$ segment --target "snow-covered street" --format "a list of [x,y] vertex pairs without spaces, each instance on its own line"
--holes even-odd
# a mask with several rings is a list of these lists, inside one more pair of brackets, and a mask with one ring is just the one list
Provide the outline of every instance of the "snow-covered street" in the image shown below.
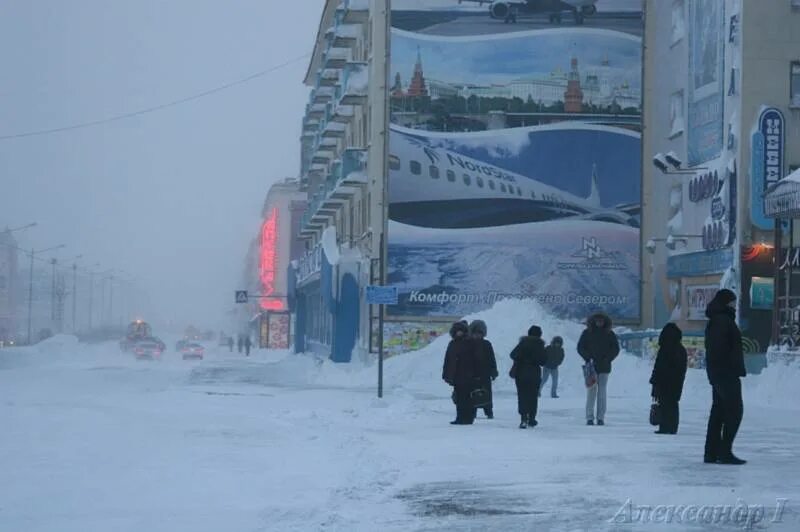
[[[160,362],[137,362],[111,344],[87,346],[61,336],[32,348],[0,351],[0,531],[39,531],[484,530],[563,530],[742,529],[742,522],[702,522],[705,507],[762,506],[765,512],[753,529],[800,530],[800,429],[796,399],[788,396],[793,368],[769,368],[763,375],[746,378],[744,420],[735,450],[750,463],[741,467],[702,464],[702,448],[710,396],[704,372],[690,370],[681,407],[681,424],[678,436],[657,436],[647,422],[650,364],[624,354],[611,374],[607,427],[587,427],[582,418],[584,395],[574,341],[580,326],[540,318],[546,335],[563,334],[569,354],[561,374],[560,399],[542,398],[538,428],[519,431],[513,385],[507,377],[507,354],[531,309],[509,301],[484,314],[502,366],[495,393],[495,420],[480,417],[474,426],[450,426],[455,411],[440,376],[444,338],[421,350],[386,361],[387,392],[383,400],[375,398],[375,367],[340,367],[305,356],[263,351],[248,359],[213,347],[205,361],[182,362],[173,351]],[[675,507],[672,521],[640,511],[642,505]],[[780,522],[772,522],[777,504]],[[696,505],[694,518],[687,505]]]

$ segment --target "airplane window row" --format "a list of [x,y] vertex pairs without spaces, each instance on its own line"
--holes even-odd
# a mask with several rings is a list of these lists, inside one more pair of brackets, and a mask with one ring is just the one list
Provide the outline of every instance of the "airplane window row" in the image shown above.
[[[504,193],[515,194],[520,197],[524,194],[520,186],[506,185],[502,180],[499,184],[500,191]],[[488,181],[488,188],[492,190],[496,190],[496,185],[494,180],[490,179],[486,181],[480,176],[475,176],[475,182],[478,188],[484,188]],[[412,175],[422,175],[422,166],[419,161],[411,160],[409,163],[409,169]],[[391,170],[399,170],[401,167],[401,160],[396,156],[390,154],[389,161],[389,166]],[[433,179],[440,179],[440,169],[434,165],[429,165],[429,176]],[[453,170],[446,170],[446,177],[449,182],[456,182],[456,175]],[[463,174],[462,178],[465,186],[471,186],[473,177],[467,174]],[[536,193],[532,191],[530,194],[532,199],[536,199]]]

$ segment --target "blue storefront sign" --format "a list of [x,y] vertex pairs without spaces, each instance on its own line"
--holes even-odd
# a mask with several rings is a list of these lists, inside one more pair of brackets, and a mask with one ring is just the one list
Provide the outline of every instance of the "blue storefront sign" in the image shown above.
[[398,288],[395,286],[384,286],[370,285],[366,287],[366,295],[367,303],[372,304],[396,305],[398,301]]
[[755,226],[763,230],[772,230],[775,222],[765,216],[763,196],[767,189],[783,177],[785,141],[784,118],[780,110],[773,108],[767,108],[761,113],[758,124],[758,129],[753,135],[751,140],[752,148],[751,169],[752,181],[751,201],[752,221]]
[[671,256],[667,260],[667,278],[696,277],[700,276],[720,274],[729,268],[733,266],[733,248],[722,249]]

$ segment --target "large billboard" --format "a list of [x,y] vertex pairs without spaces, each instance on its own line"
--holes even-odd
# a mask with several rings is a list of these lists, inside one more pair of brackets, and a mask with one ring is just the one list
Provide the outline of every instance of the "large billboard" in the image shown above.
[[694,166],[718,157],[723,149],[724,123],[724,2],[717,0],[689,0],[689,67],[687,149],[689,166]]
[[581,0],[558,2],[533,1],[484,4],[462,0],[392,0],[389,190],[388,282],[399,287],[400,304],[389,308],[390,317],[414,320],[460,316],[489,307],[502,298],[532,298],[562,317],[581,318],[599,309],[620,320],[638,321],[640,314],[640,257],[642,13],[640,0]]

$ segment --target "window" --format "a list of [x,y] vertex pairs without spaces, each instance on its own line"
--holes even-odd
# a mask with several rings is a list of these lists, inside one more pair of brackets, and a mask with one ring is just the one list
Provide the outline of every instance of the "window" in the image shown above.
[[791,64],[790,93],[791,97],[790,106],[794,108],[800,108],[800,61],[796,61]]
[[484,187],[484,183],[483,179],[479,176],[477,176],[476,179],[476,183],[479,188],[483,188]]
[[454,171],[450,170],[447,170],[446,172],[447,180],[451,182],[455,182],[456,178]]
[[494,181],[490,179],[488,182],[489,187],[491,190],[495,190],[495,183]]
[[390,170],[400,170],[401,166],[401,162],[399,158],[397,156],[391,155],[389,157],[389,166]]
[[440,177],[440,173],[438,167],[432,165],[430,166],[429,167],[429,173],[430,177],[434,179],[438,179]]
[[410,170],[413,175],[420,175],[421,173],[421,164],[417,161],[412,160],[411,162],[410,160]]
[[684,94],[683,90],[673,92],[670,98],[670,130],[669,137],[673,138],[682,134],[684,130]]
[[469,175],[465,174],[463,174],[463,180],[465,185],[470,186],[471,184],[471,178]]
[[500,190],[503,192],[507,192],[505,184],[501,182],[500,185]]
[[677,43],[685,36],[685,4],[684,0],[673,0],[672,9],[671,41],[672,46]]

